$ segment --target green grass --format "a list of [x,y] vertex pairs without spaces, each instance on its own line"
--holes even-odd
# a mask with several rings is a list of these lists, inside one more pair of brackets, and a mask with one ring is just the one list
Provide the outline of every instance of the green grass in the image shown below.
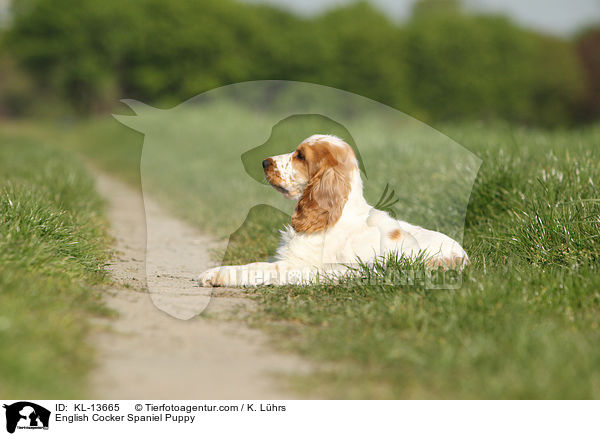
[[[483,162],[471,193],[465,223],[464,245],[473,264],[465,273],[460,290],[431,290],[419,285],[403,286],[358,282],[342,285],[267,287],[256,290],[252,296],[262,303],[251,321],[272,333],[276,344],[323,363],[323,369],[312,375],[296,377],[298,389],[314,395],[339,398],[600,398],[600,270],[600,127],[554,132],[497,125],[443,125],[438,128],[480,157]],[[147,160],[146,187],[178,215],[216,235],[226,236],[243,222],[231,222],[232,212],[248,211],[247,204],[267,203],[278,208],[279,194],[267,186],[254,185],[240,167],[223,169],[222,177],[213,177],[222,155],[214,152],[199,159],[172,160],[173,145],[168,139],[179,131],[174,127],[153,138],[154,156]],[[366,194],[373,205],[389,181],[400,198],[399,217],[452,233],[461,219],[461,207],[451,208],[457,199],[434,187],[451,185],[454,167],[414,169],[409,160],[423,161],[431,135],[402,127],[397,133],[416,149],[396,148],[376,133],[377,124],[366,121],[361,129],[373,131],[372,142],[360,148],[363,158],[371,164]],[[88,123],[66,132],[63,141],[127,180],[138,181],[137,165],[142,138],[110,121]],[[277,235],[262,236],[281,216],[254,211],[259,218],[237,232],[228,260],[241,262],[263,258],[272,253]],[[227,159],[238,159],[241,153],[261,143],[259,134],[238,148],[223,151]],[[253,132],[250,126],[267,124],[254,113],[239,128],[244,132]],[[407,170],[388,179],[397,165],[404,165]],[[204,121],[217,126],[223,112]],[[223,206],[206,209],[217,198]],[[402,269],[402,265],[390,263],[387,270]],[[161,168],[179,169],[160,174]]]
[[103,265],[107,259],[105,225],[101,214],[102,204],[94,189],[92,181],[79,162],[66,153],[57,151],[32,138],[26,139],[27,133],[19,134],[2,129],[0,133],[0,351],[0,398],[72,398],[85,396],[85,378],[93,362],[93,350],[85,343],[90,329],[89,316],[105,313],[97,286],[106,281]]
[[293,287],[262,289],[256,293],[262,309],[257,321],[273,330],[283,345],[324,362],[335,362],[331,369],[322,371],[319,376],[298,378],[298,387],[308,392],[343,398],[600,398],[600,266],[600,130],[596,127],[584,131],[556,133],[449,126],[447,131],[485,160],[475,184],[468,210],[464,245],[474,264],[465,273],[463,286],[457,290],[429,290],[421,286],[365,285],[357,281],[348,286]]

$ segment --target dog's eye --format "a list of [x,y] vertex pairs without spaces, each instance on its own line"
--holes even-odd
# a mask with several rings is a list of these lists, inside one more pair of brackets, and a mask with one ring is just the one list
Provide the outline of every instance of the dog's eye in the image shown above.
[[305,157],[299,150],[296,155],[297,159],[301,160],[305,160]]

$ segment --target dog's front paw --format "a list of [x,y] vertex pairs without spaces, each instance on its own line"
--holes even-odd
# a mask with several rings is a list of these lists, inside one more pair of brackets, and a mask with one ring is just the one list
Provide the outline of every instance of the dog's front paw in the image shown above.
[[223,286],[223,281],[220,272],[223,267],[216,267],[208,270],[202,273],[198,278],[198,282],[201,287]]

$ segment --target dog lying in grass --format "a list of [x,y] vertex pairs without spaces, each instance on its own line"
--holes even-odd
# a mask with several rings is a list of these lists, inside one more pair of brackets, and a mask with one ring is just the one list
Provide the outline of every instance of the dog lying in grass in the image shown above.
[[374,208],[367,203],[363,195],[363,186],[357,159],[351,147],[342,139],[329,135],[313,135],[302,142],[294,152],[267,158],[262,163],[267,181],[287,198],[298,201],[290,224],[282,232],[275,262],[259,262],[238,266],[221,266],[210,269],[199,276],[200,286],[223,286],[227,287],[313,283],[322,278],[334,279],[348,273],[350,265],[358,261],[368,263],[394,253],[409,259],[425,259],[426,264],[433,268],[464,268],[469,262],[468,256],[459,243],[444,234],[426,229],[392,218],[388,213]]

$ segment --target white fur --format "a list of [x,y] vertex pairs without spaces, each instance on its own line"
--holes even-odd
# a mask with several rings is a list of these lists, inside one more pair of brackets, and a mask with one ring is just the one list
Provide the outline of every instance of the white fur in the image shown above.
[[[378,258],[395,252],[411,259],[423,254],[434,264],[463,267],[468,263],[468,256],[458,243],[444,234],[424,229],[390,217],[388,213],[377,210],[367,204],[363,196],[363,186],[358,167],[356,163],[351,175],[351,189],[340,219],[330,228],[322,232],[310,233],[298,233],[290,225],[281,231],[281,239],[275,262],[258,262],[243,266],[224,266],[211,269],[202,274],[199,278],[201,286],[252,286],[272,284],[305,283],[315,282],[319,277],[329,277],[344,273],[347,269],[347,265],[356,263],[358,259],[368,264]],[[274,157],[274,162],[281,177],[290,187],[296,186],[290,153]],[[303,142],[309,145],[324,139],[336,146],[349,146],[339,138],[323,135],[314,135]],[[402,236],[395,240],[390,236],[395,230],[399,230]]]

